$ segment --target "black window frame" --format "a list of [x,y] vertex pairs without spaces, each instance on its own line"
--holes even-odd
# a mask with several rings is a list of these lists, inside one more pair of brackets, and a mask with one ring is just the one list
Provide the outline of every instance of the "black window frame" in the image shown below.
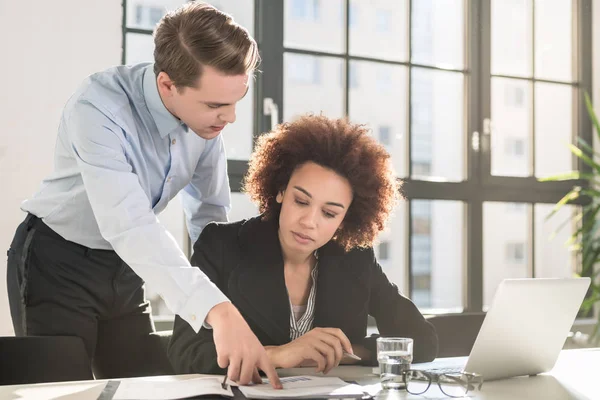
[[[460,182],[445,182],[412,177],[412,158],[408,150],[408,178],[404,179],[403,191],[408,200],[407,231],[408,284],[412,289],[411,252],[412,220],[411,199],[463,201],[466,210],[465,215],[466,276],[463,286],[465,291],[464,312],[483,311],[483,203],[490,202],[525,203],[533,205],[540,203],[554,204],[575,185],[585,185],[583,181],[541,182],[534,176],[524,177],[491,176],[490,136],[485,125],[491,116],[491,74],[490,70],[491,26],[491,0],[463,0],[465,8],[465,68],[453,70],[464,74],[465,112],[464,144],[466,168],[465,180]],[[374,58],[349,55],[350,0],[345,0],[345,54],[284,48],[284,1],[254,0],[255,36],[262,59],[254,91],[254,113],[253,143],[261,133],[271,130],[271,117],[263,113],[264,99],[269,97],[279,108],[279,115],[284,115],[283,90],[284,52],[342,58],[347,72],[351,61],[369,61],[387,64],[408,66],[409,83],[412,66],[435,70],[440,68],[406,62],[396,62]],[[574,134],[591,143],[593,135],[592,126],[586,112],[583,100],[584,91],[592,95],[592,0],[573,0],[575,18],[574,39],[576,46],[574,81]],[[247,170],[247,160],[228,160],[228,171],[232,192],[240,192],[242,179]],[[123,44],[122,63],[126,60],[126,37],[128,33],[152,34],[151,30],[127,27],[127,0],[123,0]],[[345,97],[344,112],[349,115],[349,90],[352,86],[350,73],[345,73]],[[535,273],[535,241],[530,239],[527,253]],[[589,167],[577,160],[576,167],[582,171],[589,171]],[[530,213],[530,232],[535,224],[534,213]],[[409,103],[408,127],[413,116]],[[408,0],[409,14],[413,3],[419,0]],[[409,50],[410,44],[410,17],[409,22]],[[408,149],[412,145],[409,136]],[[541,79],[527,79],[534,82]]]

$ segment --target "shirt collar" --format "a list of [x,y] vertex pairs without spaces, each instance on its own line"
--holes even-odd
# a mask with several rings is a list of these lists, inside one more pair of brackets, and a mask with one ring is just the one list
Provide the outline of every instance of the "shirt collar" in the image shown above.
[[153,70],[154,64],[149,64],[144,71],[143,86],[143,91],[145,100],[151,115],[156,124],[161,138],[163,138],[167,136],[183,123],[180,120],[171,114],[164,105],[159,94],[156,83],[156,76]]

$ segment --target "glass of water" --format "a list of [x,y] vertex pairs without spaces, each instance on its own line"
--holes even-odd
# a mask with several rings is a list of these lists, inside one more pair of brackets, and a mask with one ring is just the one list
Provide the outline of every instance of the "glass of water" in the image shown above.
[[387,337],[381,337],[377,339],[377,354],[380,371],[380,378],[383,389],[399,389],[404,387],[404,380],[403,376],[405,372],[409,370],[413,357],[413,338]]

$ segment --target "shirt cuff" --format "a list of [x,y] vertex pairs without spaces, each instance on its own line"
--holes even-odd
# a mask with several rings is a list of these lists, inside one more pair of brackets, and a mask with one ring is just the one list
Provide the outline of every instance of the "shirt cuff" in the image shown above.
[[215,306],[223,302],[229,302],[229,299],[215,286],[209,285],[211,286],[204,287],[203,290],[197,291],[190,296],[187,301],[178,314],[183,319],[190,324],[190,325],[197,334],[203,326],[208,329],[213,329],[210,325],[205,322],[208,312]]

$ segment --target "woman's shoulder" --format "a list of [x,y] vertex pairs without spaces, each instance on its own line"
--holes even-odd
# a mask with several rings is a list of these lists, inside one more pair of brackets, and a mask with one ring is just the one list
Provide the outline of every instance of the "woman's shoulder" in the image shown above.
[[207,224],[203,230],[201,236],[214,235],[237,235],[241,231],[247,229],[249,226],[254,225],[260,220],[260,216],[256,216],[248,219],[243,219],[236,221],[218,222],[214,221]]
[[373,248],[374,247],[368,247],[354,248],[347,251],[335,242],[330,242],[319,251],[319,256],[343,267],[346,272],[362,276],[365,274],[371,274],[373,270],[377,265],[377,262]]
[[263,237],[267,232],[274,231],[276,232],[276,228],[271,227],[271,221],[265,221],[262,215],[231,222],[211,222],[205,226],[197,242],[213,242],[217,241],[222,243],[237,244],[243,244],[259,237]]
[[375,261],[374,248],[370,246],[368,247],[356,247],[346,251],[345,249],[333,240],[321,248],[320,253],[326,254],[330,256],[340,257],[351,260],[354,259],[358,259],[362,261],[369,260]]

